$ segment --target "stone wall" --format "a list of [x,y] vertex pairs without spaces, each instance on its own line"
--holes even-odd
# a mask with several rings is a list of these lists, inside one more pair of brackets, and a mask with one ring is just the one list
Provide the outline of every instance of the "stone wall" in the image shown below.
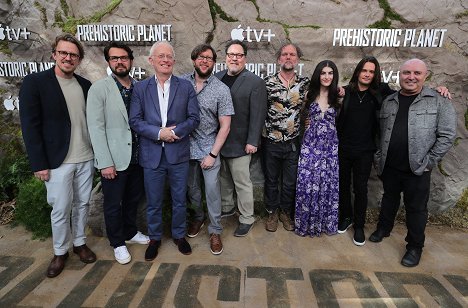
[[[442,211],[455,205],[464,188],[468,187],[468,146],[467,115],[468,65],[467,57],[468,5],[465,1],[417,0],[413,1],[393,0],[376,1],[298,0],[259,0],[255,1],[233,0],[131,1],[37,0],[11,1],[0,1],[0,47],[1,63],[8,62],[32,61],[43,62],[50,61],[50,44],[55,36],[65,31],[75,32],[77,24],[139,25],[171,24],[171,41],[175,48],[176,58],[175,73],[180,74],[191,70],[190,52],[194,46],[202,42],[209,42],[219,53],[219,62],[224,62],[224,44],[230,39],[231,30],[238,27],[269,30],[275,35],[270,41],[250,42],[247,61],[253,63],[275,63],[274,52],[288,40],[298,44],[304,51],[302,74],[310,75],[317,62],[326,58],[334,60],[340,69],[340,84],[346,85],[356,64],[365,55],[377,56],[385,73],[396,72],[402,61],[414,57],[419,57],[428,63],[430,69],[429,86],[446,85],[451,92],[458,117],[457,143],[444,158],[439,167],[433,172],[431,196],[429,206],[432,212]],[[333,33],[335,28],[367,28],[365,27],[407,29],[447,29],[442,47],[424,48],[396,47],[343,47],[333,46]],[[78,72],[93,81],[106,76],[106,63],[102,55],[103,43],[93,42],[84,42],[86,53]],[[17,97],[22,77],[8,77],[0,71],[0,94],[2,101],[10,97]],[[147,56],[152,42],[139,42],[132,46],[135,56],[134,66],[144,69],[149,77],[153,72],[147,61]],[[370,207],[378,206],[382,189],[374,174],[370,181]],[[30,33],[28,39],[11,40],[4,38],[6,26],[13,29],[26,28]],[[261,186],[262,176],[259,161],[253,167],[254,181]]]

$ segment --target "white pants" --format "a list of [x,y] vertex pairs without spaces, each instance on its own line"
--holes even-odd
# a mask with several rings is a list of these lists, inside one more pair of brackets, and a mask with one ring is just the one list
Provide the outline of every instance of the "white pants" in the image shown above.
[[[80,163],[71,163],[63,164],[57,168],[50,170],[50,179],[45,183],[47,190],[47,202],[52,206],[51,219],[54,253],[56,255],[62,255],[69,251],[71,239],[72,237],[74,246],[84,245],[86,240],[85,229],[87,223],[88,205],[91,195],[94,169],[93,160]],[[70,213],[72,221],[70,226]]]

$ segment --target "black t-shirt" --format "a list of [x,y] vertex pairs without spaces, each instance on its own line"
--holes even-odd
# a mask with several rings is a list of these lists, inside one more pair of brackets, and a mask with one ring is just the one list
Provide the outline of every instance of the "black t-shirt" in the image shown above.
[[403,172],[411,172],[409,161],[408,134],[408,119],[409,107],[418,95],[409,96],[405,96],[398,93],[399,104],[398,111],[395,120],[389,145],[386,162],[386,166]]
[[226,73],[221,80],[224,84],[225,84],[231,89],[236,80],[240,74],[240,73],[236,75],[232,76],[231,76]]
[[366,91],[350,92],[347,112],[344,119],[343,128],[340,137],[339,144],[340,148],[346,151],[356,152],[373,151],[376,149],[374,139],[374,135],[376,123],[376,112],[377,102],[373,95],[367,90]]

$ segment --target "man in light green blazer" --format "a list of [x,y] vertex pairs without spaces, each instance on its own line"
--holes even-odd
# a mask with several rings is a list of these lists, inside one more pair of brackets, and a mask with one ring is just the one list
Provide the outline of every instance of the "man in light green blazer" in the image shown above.
[[138,152],[139,148],[138,137],[131,129],[128,122],[128,115],[133,87],[136,82],[129,74],[133,61],[133,52],[128,46],[119,42],[111,42],[104,48],[104,56],[112,72],[111,75],[94,83],[89,90],[87,101],[87,123],[95,158],[95,167],[101,172],[101,180],[104,199],[104,214],[107,234],[110,244],[114,249],[114,257],[121,265],[131,262],[131,256],[125,243],[134,243],[145,244],[149,243],[149,238],[137,230],[136,223],[137,208],[144,191],[142,168],[138,165]]

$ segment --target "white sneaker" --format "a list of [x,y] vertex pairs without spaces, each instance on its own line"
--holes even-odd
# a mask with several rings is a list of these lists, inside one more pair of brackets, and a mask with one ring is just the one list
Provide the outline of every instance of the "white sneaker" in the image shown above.
[[120,246],[114,249],[114,255],[117,262],[121,264],[126,264],[130,262],[131,260],[131,255],[130,255],[126,246]]
[[147,244],[151,241],[150,240],[148,236],[143,234],[139,231],[138,230],[134,237],[129,240],[126,241],[126,243],[130,244],[134,244],[134,243],[146,245]]

